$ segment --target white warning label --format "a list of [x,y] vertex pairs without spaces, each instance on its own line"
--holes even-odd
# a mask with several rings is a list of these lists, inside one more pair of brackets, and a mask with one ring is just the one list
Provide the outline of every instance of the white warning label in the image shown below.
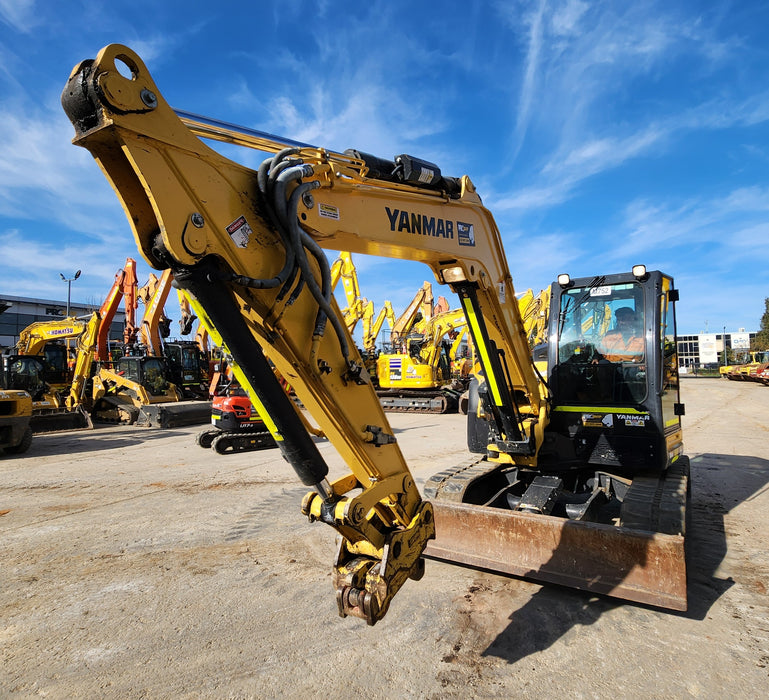
[[340,220],[340,212],[338,207],[330,205],[319,203],[318,208],[319,215],[324,218],[335,220]]
[[252,233],[252,230],[244,216],[241,216],[226,227],[226,230],[237,247],[246,248]]

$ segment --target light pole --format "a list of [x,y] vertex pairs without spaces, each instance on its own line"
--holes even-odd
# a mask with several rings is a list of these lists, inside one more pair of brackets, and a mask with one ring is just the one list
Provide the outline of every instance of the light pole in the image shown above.
[[81,270],[77,270],[73,278],[66,278],[61,272],[60,275],[61,279],[67,283],[68,287],[67,306],[66,313],[66,317],[69,317],[70,313],[71,284],[74,281],[78,279],[81,274]]
[[723,329],[723,366],[727,366],[727,356],[726,333],[726,326],[724,326]]

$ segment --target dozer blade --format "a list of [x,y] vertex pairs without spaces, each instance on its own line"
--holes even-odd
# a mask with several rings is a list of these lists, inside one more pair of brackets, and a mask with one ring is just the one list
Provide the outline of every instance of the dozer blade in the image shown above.
[[93,429],[93,424],[89,414],[85,411],[79,408],[72,411],[66,411],[37,414],[34,413],[30,421],[30,426],[34,434],[68,431]]
[[211,423],[211,401],[185,401],[142,405],[139,414],[136,424],[140,426],[159,428],[170,428]]
[[662,534],[554,517],[465,504],[444,503],[433,500],[437,538],[429,543],[425,552],[427,556],[523,577],[537,581],[557,584],[623,599],[681,611],[688,609],[683,536]]

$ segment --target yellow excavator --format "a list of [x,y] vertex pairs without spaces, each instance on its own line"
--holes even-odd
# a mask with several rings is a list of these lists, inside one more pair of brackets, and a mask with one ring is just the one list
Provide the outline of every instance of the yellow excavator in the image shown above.
[[379,397],[386,410],[402,412],[438,413],[456,412],[458,405],[459,397],[466,388],[458,377],[452,376],[458,344],[454,343],[464,332],[466,325],[465,315],[461,308],[436,314],[425,323],[421,324],[419,332],[411,332],[405,337],[406,352],[381,353],[377,360],[377,374],[379,382]]
[[[112,44],[72,69],[61,102],[75,129],[74,143],[90,150],[122,202],[142,256],[154,269],[172,269],[177,284],[200,303],[240,368],[242,384],[267,421],[282,454],[309,488],[301,509],[310,520],[329,524],[340,536],[332,574],[339,613],[378,622],[405,581],[423,576],[425,554],[675,609],[686,608],[686,579],[683,553],[688,467],[683,450],[673,307],[679,295],[670,276],[638,266],[627,272],[574,279],[563,273],[551,287],[547,380],[536,374],[499,232],[469,177],[445,177],[434,164],[403,154],[385,160],[353,149],[342,153],[172,110],[138,55],[125,46]],[[423,500],[330,289],[330,266],[323,249],[421,261],[458,295],[481,368],[471,385],[467,462],[430,479]],[[330,482],[329,469],[271,368],[275,365],[352,471]],[[617,348],[630,340],[620,328],[583,335],[585,318],[603,313],[605,306],[632,311],[640,333],[625,360]],[[201,137],[266,152],[257,171],[232,161],[202,142]]]
[[432,318],[434,311],[434,300],[431,282],[425,281],[406,308],[395,320],[391,329],[389,346],[385,350],[395,350],[399,344],[403,344],[407,335],[418,322]]
[[9,387],[27,391],[32,397],[32,418],[30,423],[32,431],[36,433],[92,428],[89,416],[80,404],[73,404],[69,399],[73,378],[70,364],[76,356],[74,348],[70,349],[67,343],[84,335],[90,335],[93,327],[98,328],[98,313],[89,317],[78,318],[74,317],[33,323],[21,332],[16,347],[16,353],[3,357]]
[[386,320],[392,333],[396,320],[392,305],[389,300],[385,300],[383,306],[374,319],[374,307],[373,302],[369,302],[369,306],[363,320],[363,348],[367,356],[374,357],[377,351],[376,342]]

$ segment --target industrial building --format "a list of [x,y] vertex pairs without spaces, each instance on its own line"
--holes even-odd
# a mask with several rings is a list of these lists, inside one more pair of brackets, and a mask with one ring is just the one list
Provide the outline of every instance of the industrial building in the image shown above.
[[737,352],[749,350],[751,341],[757,333],[741,330],[735,333],[706,333],[678,336],[678,357],[680,372],[685,373],[726,364],[724,348]]
[[[31,324],[36,322],[60,319],[66,316],[67,302],[63,301],[31,298],[0,294],[0,349],[13,347],[19,339],[20,332]],[[122,310],[116,313],[109,332],[109,340],[122,342],[125,322],[125,314]],[[99,308],[88,304],[70,303],[70,315],[75,317],[89,316]]]

